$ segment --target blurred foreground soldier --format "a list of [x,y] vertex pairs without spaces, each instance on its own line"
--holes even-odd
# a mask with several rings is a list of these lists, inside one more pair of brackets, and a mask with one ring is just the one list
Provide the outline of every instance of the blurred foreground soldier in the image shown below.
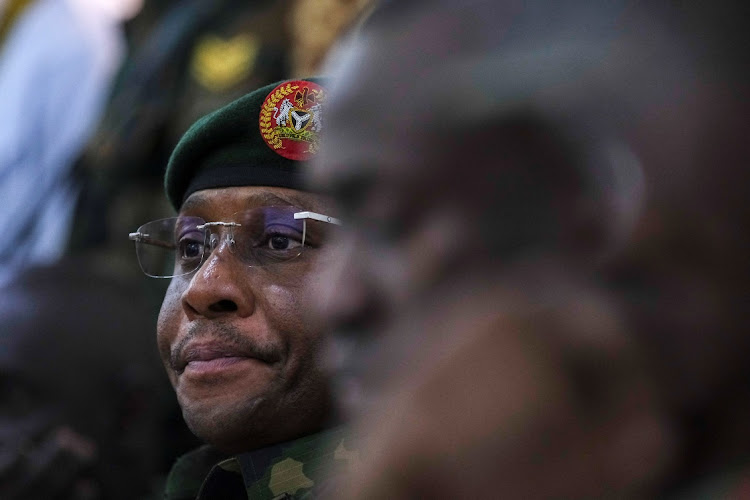
[[170,159],[165,178],[166,192],[179,216],[147,223],[131,234],[143,272],[152,277],[172,277],[160,312],[157,335],[159,352],[189,428],[208,445],[178,460],[169,477],[165,496],[170,499],[307,498],[321,493],[321,474],[334,474],[333,468],[346,466],[349,455],[339,428],[324,430],[335,424],[327,380],[316,360],[324,333],[311,319],[307,296],[303,293],[315,258],[328,243],[328,233],[338,224],[325,197],[299,189],[306,162],[317,151],[327,93],[318,81],[296,80],[269,85],[247,95],[196,122],[181,139]]
[[[313,170],[313,184],[334,194],[351,229],[324,294],[328,316],[338,333],[331,354],[342,402],[361,421],[363,464],[342,495],[346,498],[498,498],[650,497],[690,491],[705,477],[741,477],[750,450],[747,427],[732,423],[747,420],[748,339],[740,282],[746,281],[747,214],[740,200],[747,199],[747,105],[741,98],[747,70],[737,49],[747,36],[731,3],[718,9],[681,3],[679,12],[663,4],[573,2],[556,8],[545,2],[445,2],[391,2],[375,13],[361,35],[342,55],[322,151]],[[737,497],[729,479],[718,496]],[[710,440],[723,428],[720,444]]]

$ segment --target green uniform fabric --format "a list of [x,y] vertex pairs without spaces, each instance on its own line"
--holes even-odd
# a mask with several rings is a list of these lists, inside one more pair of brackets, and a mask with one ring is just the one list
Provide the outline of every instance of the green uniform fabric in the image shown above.
[[348,434],[343,428],[336,428],[288,442],[275,445],[234,456],[226,456],[207,446],[202,447],[180,458],[173,468],[167,480],[164,499],[169,500],[228,500],[305,499],[328,498],[332,497],[331,482],[341,474],[345,474],[359,459],[357,451],[352,449]]

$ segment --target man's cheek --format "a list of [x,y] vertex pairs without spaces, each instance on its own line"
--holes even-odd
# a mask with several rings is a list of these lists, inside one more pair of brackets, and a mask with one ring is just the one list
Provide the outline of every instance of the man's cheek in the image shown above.
[[161,308],[158,318],[157,325],[157,346],[163,362],[168,369],[171,346],[175,339],[179,328],[180,323],[179,316],[181,312],[181,307],[179,299],[180,294],[173,290],[170,286]]
[[274,323],[279,322],[283,323],[296,322],[300,319],[300,311],[304,309],[304,305],[307,303],[306,288],[303,282],[298,283],[270,284],[264,287],[260,296],[265,303],[266,314],[270,322]]

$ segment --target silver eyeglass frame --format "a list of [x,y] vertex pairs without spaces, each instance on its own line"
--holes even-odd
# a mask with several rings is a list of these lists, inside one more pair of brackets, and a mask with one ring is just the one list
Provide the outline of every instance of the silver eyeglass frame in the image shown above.
[[[293,213],[294,219],[310,219],[326,223],[342,226],[341,220],[328,215],[310,211],[303,211]],[[230,229],[226,232],[227,241],[232,247],[235,242],[232,228],[241,227],[242,224],[235,222],[214,221],[198,225],[197,229],[202,230],[211,227],[226,227]],[[170,248],[162,243],[155,241],[150,241],[150,235],[139,231],[129,233],[128,237],[130,241],[139,242],[145,242],[148,244]],[[147,276],[155,278],[170,278],[175,276],[154,276],[144,272]],[[304,224],[303,229],[302,241],[306,241],[306,232],[307,226]]]

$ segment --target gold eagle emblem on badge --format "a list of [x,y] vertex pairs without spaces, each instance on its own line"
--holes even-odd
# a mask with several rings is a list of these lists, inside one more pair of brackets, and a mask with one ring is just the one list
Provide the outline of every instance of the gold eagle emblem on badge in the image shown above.
[[266,98],[261,108],[260,119],[260,128],[263,139],[272,149],[282,156],[295,160],[307,160],[319,150],[319,134],[323,126],[323,103],[325,99],[325,90],[319,85],[313,82],[305,81],[293,81],[283,83],[276,87]]

